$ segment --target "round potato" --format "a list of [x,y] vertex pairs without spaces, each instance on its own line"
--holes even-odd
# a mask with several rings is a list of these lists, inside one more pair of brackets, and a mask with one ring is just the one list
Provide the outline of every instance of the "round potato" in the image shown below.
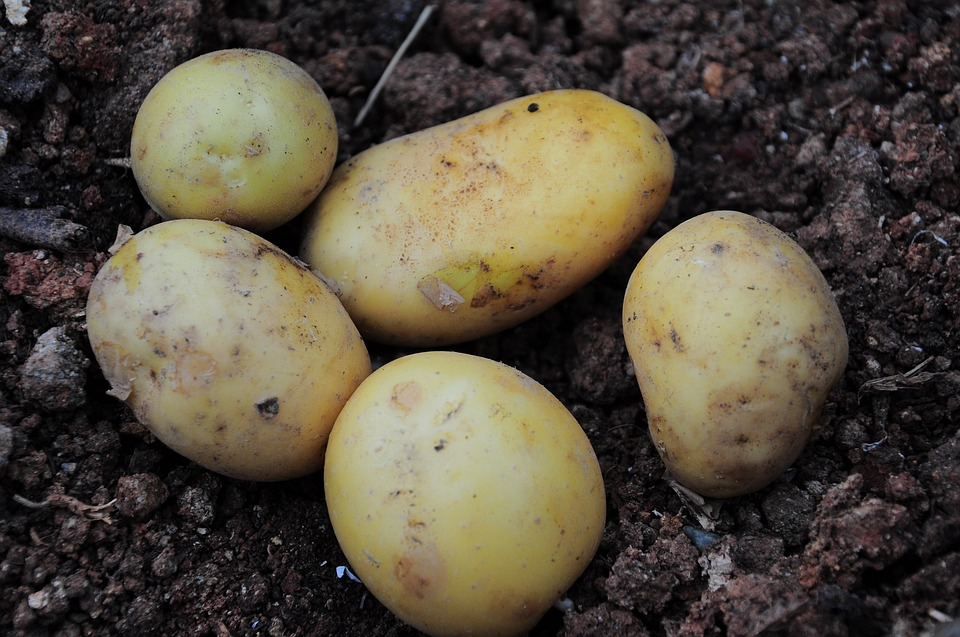
[[288,479],[314,472],[322,466],[325,444],[340,409],[371,368],[366,348],[341,304],[319,279],[275,246],[253,234],[227,224],[201,220],[181,220],[162,223],[142,231],[123,244],[98,273],[91,288],[86,313],[88,334],[92,347],[113,395],[129,404],[139,420],[170,448],[208,468],[234,478],[266,481]]
[[667,468],[679,483],[704,496],[722,498],[750,493],[769,484],[795,461],[816,429],[827,394],[845,369],[849,347],[842,318],[823,274],[797,243],[769,224],[739,212],[719,211],[700,215],[680,225],[658,240],[642,258],[629,281],[623,308],[625,338],[646,407],[650,434]]
[[326,498],[333,528],[350,564],[372,593],[403,620],[429,635],[519,635],[533,626],[584,570],[597,549],[605,521],[605,495],[599,466],[591,445],[576,420],[549,391],[519,371],[490,360],[454,352],[425,352],[394,360],[372,374],[358,389],[340,414],[330,440],[324,472]]
[[203,55],[175,67],[154,86],[142,104],[135,121],[131,141],[131,167],[145,200],[166,219],[194,218],[223,221],[257,232],[273,229],[295,217],[315,198],[330,177],[337,156],[338,136],[333,109],[320,87],[305,71],[291,61],[271,52],[247,49],[229,49]]
[[428,346],[466,341],[516,325],[560,301],[608,267],[659,214],[669,194],[674,174],[674,157],[664,133],[645,114],[598,93],[584,90],[561,90],[515,99],[461,119],[380,144],[337,167],[326,189],[304,214],[306,223],[301,256],[339,288],[342,301],[366,338],[407,346]]

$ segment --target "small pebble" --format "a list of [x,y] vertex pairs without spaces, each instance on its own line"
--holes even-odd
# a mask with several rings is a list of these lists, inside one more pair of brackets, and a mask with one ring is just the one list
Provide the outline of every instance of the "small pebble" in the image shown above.
[[703,551],[721,539],[720,535],[691,526],[684,526],[682,530],[685,535],[692,541],[694,545],[699,551]]
[[20,385],[24,398],[36,404],[46,411],[55,412],[69,411],[81,407],[85,402],[86,398],[84,386],[86,377],[85,371],[90,361],[82,354],[73,338],[67,334],[66,329],[58,326],[48,330],[40,336],[22,369]]

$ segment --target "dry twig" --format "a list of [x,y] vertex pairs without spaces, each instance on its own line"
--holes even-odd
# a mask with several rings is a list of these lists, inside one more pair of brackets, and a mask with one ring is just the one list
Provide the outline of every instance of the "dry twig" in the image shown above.
[[369,95],[367,100],[354,121],[354,126],[359,126],[366,117],[396,66],[425,24],[435,7],[432,5],[427,5],[422,11],[415,24],[390,61],[377,83],[374,87]]
[[90,233],[86,227],[63,218],[67,211],[62,205],[35,209],[19,209],[0,207],[0,234],[24,243],[67,252],[82,251],[90,246]]

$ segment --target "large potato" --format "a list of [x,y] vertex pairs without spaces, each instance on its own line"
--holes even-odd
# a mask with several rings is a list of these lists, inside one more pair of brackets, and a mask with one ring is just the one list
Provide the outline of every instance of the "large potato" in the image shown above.
[[292,61],[270,52],[247,49],[229,49],[200,56],[175,67],[152,88],[137,113],[131,137],[131,167],[145,200],[165,219],[199,218],[220,220],[258,232],[273,229],[299,214],[316,196],[329,178],[337,156],[338,136],[333,108],[315,80]]
[[674,175],[674,158],[666,137],[648,116],[591,90],[562,90],[516,99],[464,118],[381,144],[361,153],[337,168],[319,199],[304,213],[307,222],[301,256],[339,288],[342,300],[364,336],[386,343],[420,346],[461,342],[513,326],[551,306],[600,273],[653,222],[667,199]]
[[799,455],[816,428],[827,395],[846,367],[848,344],[843,321],[824,276],[798,244],[771,225],[739,212],[721,211],[700,215],[676,227],[655,243],[642,258],[628,283],[623,310],[625,337],[647,411],[650,433],[669,471],[683,485],[702,495],[721,498],[744,494],[762,488],[778,477]]
[[214,221],[180,220],[158,224],[132,237],[104,265],[91,287],[86,314],[90,342],[113,394],[130,405],[139,420],[172,449],[208,468],[238,479],[281,480],[304,475],[320,469],[329,432],[344,402],[370,371],[369,357],[357,331],[336,297],[311,273],[273,245],[247,231]]
[[393,360],[364,381],[342,411],[331,435],[324,472],[326,498],[333,528],[350,564],[371,592],[400,618],[430,635],[517,635],[529,630],[585,569],[597,549],[605,521],[605,495],[599,466],[591,445],[576,420],[554,396],[528,376],[494,361],[455,352],[425,352]]

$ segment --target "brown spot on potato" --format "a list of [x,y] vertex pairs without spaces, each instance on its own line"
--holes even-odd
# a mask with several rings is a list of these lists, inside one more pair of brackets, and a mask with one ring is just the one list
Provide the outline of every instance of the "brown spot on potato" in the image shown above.
[[425,573],[421,572],[420,565],[415,558],[405,555],[399,558],[394,568],[394,576],[399,581],[406,591],[418,599],[423,599],[426,595],[430,588],[432,583],[429,577]]
[[391,397],[391,405],[402,410],[402,411],[407,412],[414,408],[420,402],[423,393],[422,386],[415,381],[410,381],[395,385]]
[[270,420],[279,414],[279,401],[277,397],[271,397],[257,403],[255,406],[259,415],[266,420]]
[[521,311],[538,302],[536,298],[527,298],[523,299],[518,302],[507,305],[507,309],[513,311]]
[[175,357],[175,375],[173,381],[173,389],[189,394],[194,390],[208,385],[213,381],[217,367],[215,359],[203,352],[193,351],[186,351]]
[[495,300],[504,296],[489,281],[479,287],[471,299],[470,306],[472,308],[478,308],[483,307]]
[[464,402],[463,396],[455,402],[447,405],[446,412],[440,422],[441,425],[448,423],[453,418],[462,410]]
[[672,342],[676,351],[681,353],[685,351],[685,347],[682,343],[679,334],[675,328],[671,327],[669,335]]

